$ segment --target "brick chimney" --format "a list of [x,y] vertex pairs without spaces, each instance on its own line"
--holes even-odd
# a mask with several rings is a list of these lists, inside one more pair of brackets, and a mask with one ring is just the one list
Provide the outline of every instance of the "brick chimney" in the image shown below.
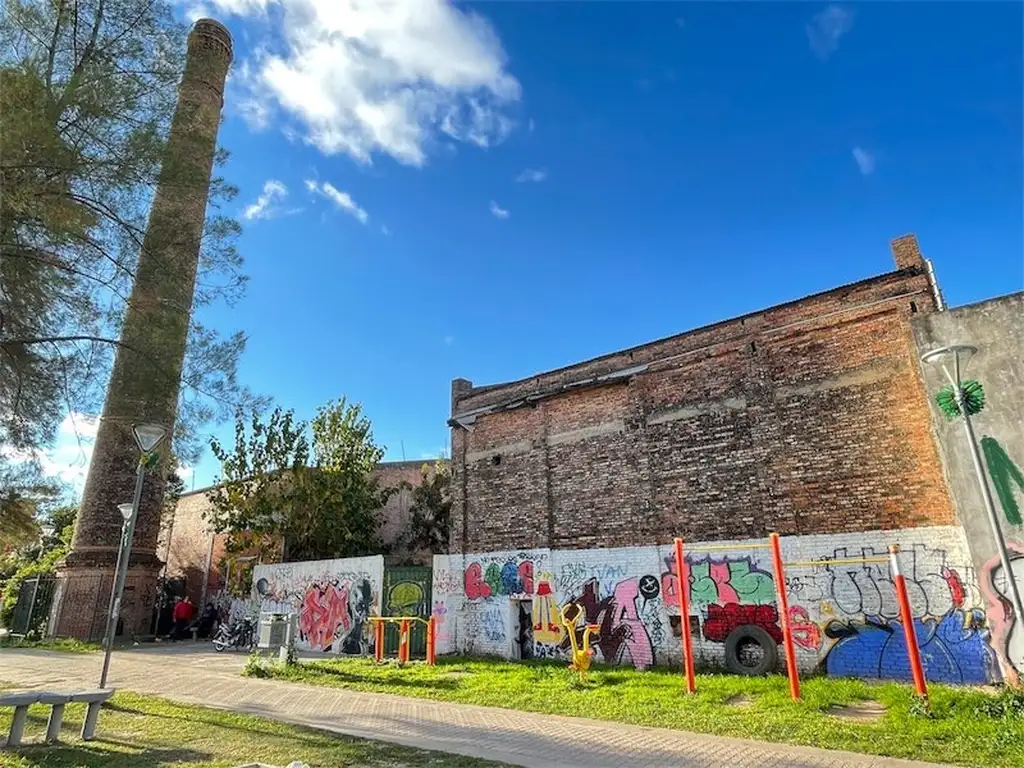
[[907,234],[891,241],[891,249],[895,262],[897,270],[902,270],[915,267],[924,268],[924,260],[916,236],[912,234]]
[[457,378],[452,381],[451,390],[451,415],[454,416],[456,414],[458,401],[473,388],[472,382],[464,378]]

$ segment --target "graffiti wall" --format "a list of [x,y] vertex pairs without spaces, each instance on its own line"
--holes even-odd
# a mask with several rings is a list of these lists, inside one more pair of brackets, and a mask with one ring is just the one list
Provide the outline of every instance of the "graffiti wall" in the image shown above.
[[458,652],[476,655],[494,655],[509,658],[530,658],[534,653],[532,607],[537,588],[537,575],[550,570],[550,552],[546,548],[513,552],[466,555],[439,555],[434,557],[432,613],[436,623],[438,653]]
[[[520,552],[435,556],[432,611],[438,622],[438,653],[495,654],[508,658],[566,658],[571,630],[581,635],[585,625],[597,625],[596,661],[642,668],[680,662],[680,632],[691,632],[696,659],[704,665],[723,666],[733,633],[740,627],[758,626],[776,645],[782,642],[775,581],[768,551],[748,547],[761,541],[714,542],[734,544],[735,550],[702,555],[699,544],[689,543],[687,553],[691,614],[684,623],[679,619],[679,572],[671,546],[584,550],[533,550]],[[999,574],[990,575],[988,586],[978,584],[960,528],[943,526],[896,531],[783,538],[784,559],[792,562],[827,561],[815,566],[788,568],[786,575],[790,619],[802,671],[821,670],[835,676],[911,678],[894,585],[886,563],[841,563],[843,559],[885,556],[888,545],[897,542],[927,676],[933,681],[981,683],[1000,679],[985,614],[986,601],[999,600]],[[999,639],[1024,655],[1024,638]],[[1019,561],[1024,572],[1024,551]]]
[[258,603],[262,612],[298,613],[298,635],[297,647],[301,650],[341,654],[366,654],[372,650],[373,633],[368,617],[381,614],[381,586],[383,578],[383,556],[256,566],[253,575],[253,601]]

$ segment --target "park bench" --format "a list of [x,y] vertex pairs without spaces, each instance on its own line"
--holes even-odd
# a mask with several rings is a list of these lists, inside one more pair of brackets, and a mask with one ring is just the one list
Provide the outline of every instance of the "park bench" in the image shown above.
[[27,691],[19,691],[0,693],[0,707],[13,707],[14,713],[5,747],[20,746],[29,706],[37,703],[51,706],[46,733],[46,742],[53,742],[59,739],[65,706],[70,703],[87,703],[87,709],[81,732],[81,738],[87,741],[93,738],[101,705],[113,695],[113,690],[89,690],[73,692]]

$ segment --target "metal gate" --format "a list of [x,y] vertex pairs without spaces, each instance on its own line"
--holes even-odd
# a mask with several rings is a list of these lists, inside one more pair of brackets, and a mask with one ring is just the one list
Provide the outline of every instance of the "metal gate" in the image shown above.
[[[430,617],[432,581],[432,569],[428,567],[394,567],[384,569],[382,600],[383,616],[418,616],[425,619]],[[411,627],[410,648],[411,656],[424,657],[426,650],[426,625],[416,621]],[[397,624],[388,622],[385,628],[385,655],[391,655],[397,653],[399,641],[399,628]]]

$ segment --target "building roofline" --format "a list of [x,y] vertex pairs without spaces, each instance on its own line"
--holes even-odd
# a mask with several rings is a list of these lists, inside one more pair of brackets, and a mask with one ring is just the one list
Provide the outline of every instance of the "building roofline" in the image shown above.
[[[438,462],[447,463],[451,460],[444,457],[434,457],[417,460],[382,461],[377,463],[376,468],[380,469],[401,468],[419,468],[426,464],[433,464]],[[209,485],[184,492],[179,495],[179,499],[194,495],[204,494],[222,485],[218,483]]]
[[689,335],[715,328],[777,310],[791,307],[806,301],[858,288],[873,283],[897,277],[909,277],[925,274],[924,267],[914,266],[901,270],[895,270],[831,288],[757,310],[711,323],[629,347],[624,348],[555,368],[542,371],[517,379],[498,383],[475,386],[459,394],[458,401],[499,389],[524,384],[539,377],[559,374],[583,366],[631,353]]

